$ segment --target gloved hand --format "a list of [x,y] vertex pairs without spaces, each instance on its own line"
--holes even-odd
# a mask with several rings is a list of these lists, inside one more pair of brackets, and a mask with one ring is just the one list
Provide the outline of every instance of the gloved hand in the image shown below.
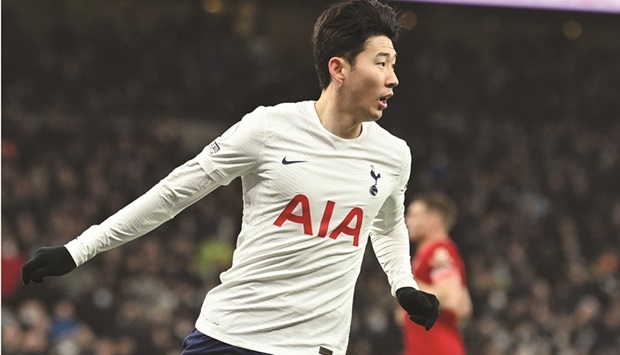
[[58,246],[56,247],[45,247],[39,248],[31,259],[22,266],[22,281],[24,285],[28,285],[30,281],[38,284],[43,283],[43,278],[49,276],[58,276],[66,274],[76,268],[76,265],[68,250],[63,246]]
[[424,326],[426,331],[430,330],[436,321],[439,315],[439,302],[435,295],[420,291],[410,287],[404,287],[396,290],[396,298],[401,306],[408,314],[410,319],[417,324]]

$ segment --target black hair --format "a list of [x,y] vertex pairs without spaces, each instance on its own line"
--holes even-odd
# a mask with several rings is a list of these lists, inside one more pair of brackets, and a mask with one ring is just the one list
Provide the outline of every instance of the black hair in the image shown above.
[[326,89],[331,80],[328,65],[329,60],[334,57],[342,57],[354,66],[356,56],[363,51],[367,42],[371,37],[380,36],[386,36],[393,42],[397,41],[399,35],[404,28],[400,21],[398,12],[388,5],[377,0],[347,0],[333,3],[320,15],[315,24],[312,39],[315,68],[317,72],[321,89]]

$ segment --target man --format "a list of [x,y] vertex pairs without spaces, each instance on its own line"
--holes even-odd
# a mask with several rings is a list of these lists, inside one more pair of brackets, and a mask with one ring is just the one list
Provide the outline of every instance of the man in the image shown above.
[[317,20],[313,35],[315,64],[322,92],[318,100],[259,107],[212,142],[197,156],[176,169],[148,192],[100,224],[93,226],[64,246],[40,249],[22,269],[23,282],[42,282],[45,276],[65,274],[100,253],[144,235],[217,188],[241,176],[244,204],[242,226],[230,269],[221,274],[221,283],[207,293],[193,333],[185,339],[183,354],[345,354],[349,336],[354,286],[359,274],[365,247],[369,237],[391,285],[392,292],[413,321],[429,330],[439,315],[436,296],[418,290],[410,269],[409,246],[404,217],[404,194],[409,176],[411,157],[406,143],[390,134],[375,123],[381,116],[398,82],[394,69],[396,54],[393,44],[401,29],[394,9],[375,0],[350,0],[331,5]]
[[448,233],[456,221],[457,209],[455,204],[447,195],[440,193],[424,193],[414,198],[407,208],[406,215],[406,223],[411,241],[418,245],[413,264],[413,272],[420,289],[436,295],[441,303],[441,314],[435,326],[431,331],[422,333],[405,322],[403,326],[404,342],[404,355],[465,355],[465,346],[458,327],[458,321],[470,316],[472,311],[472,304],[466,284],[466,275],[463,261],[455,244],[450,238]]

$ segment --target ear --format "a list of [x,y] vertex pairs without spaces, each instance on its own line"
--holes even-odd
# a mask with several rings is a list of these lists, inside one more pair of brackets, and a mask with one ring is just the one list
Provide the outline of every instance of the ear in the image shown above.
[[329,60],[328,65],[329,71],[333,82],[339,87],[342,87],[349,66],[347,61],[340,57],[333,57]]

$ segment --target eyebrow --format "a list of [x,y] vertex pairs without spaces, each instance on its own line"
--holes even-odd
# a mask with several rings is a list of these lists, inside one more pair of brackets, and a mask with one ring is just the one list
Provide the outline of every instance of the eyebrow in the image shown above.
[[[385,52],[381,52],[379,53],[374,57],[388,57],[388,58],[392,56],[391,53]],[[395,57],[396,59],[398,53],[395,52],[393,56],[395,60]]]

